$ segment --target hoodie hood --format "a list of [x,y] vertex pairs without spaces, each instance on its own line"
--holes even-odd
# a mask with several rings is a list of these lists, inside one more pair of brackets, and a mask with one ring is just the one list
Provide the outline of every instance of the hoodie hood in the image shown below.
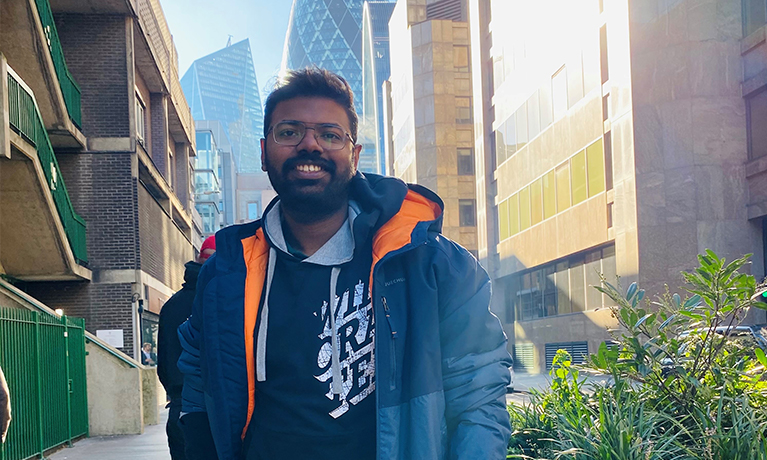
[[187,289],[196,289],[197,280],[202,264],[198,263],[194,261],[190,261],[185,264],[184,282],[182,288]]

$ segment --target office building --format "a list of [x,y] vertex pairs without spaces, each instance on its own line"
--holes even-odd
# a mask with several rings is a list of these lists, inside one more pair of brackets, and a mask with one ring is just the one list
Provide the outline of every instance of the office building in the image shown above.
[[261,173],[260,164],[260,139],[263,135],[263,111],[249,40],[245,39],[194,61],[181,80],[181,84],[190,106],[195,121],[214,120],[221,122],[231,143],[238,171],[244,173]]
[[194,156],[194,125],[179,83],[176,51],[158,0],[117,1],[89,3],[8,0],[0,3],[1,94],[10,119],[0,119],[0,174],[0,246],[0,270],[38,302],[85,320],[86,328],[129,355],[139,357],[141,342],[156,344],[157,318],[163,304],[183,283],[184,263],[193,258],[191,171],[190,161]]
[[393,144],[393,175],[406,181],[426,186],[440,195],[445,205],[442,233],[477,254],[476,201],[472,84],[469,61],[470,54],[469,31],[464,2],[460,0],[446,0],[432,3],[425,0],[404,0],[397,3],[389,22],[391,55],[397,57],[391,60],[391,121]]
[[[624,289],[635,280],[651,297],[682,285],[680,272],[697,267],[697,255],[710,248],[728,260],[753,252],[752,274],[765,277],[765,218],[767,206],[767,115],[764,0],[725,0],[711,4],[682,0],[660,3],[592,0],[537,2],[498,0],[470,0],[476,135],[479,257],[494,279],[493,309],[503,322],[515,356],[517,370],[546,371],[557,348],[569,349],[577,361],[610,338],[608,330],[618,326],[609,309],[610,301],[591,286],[600,284],[600,272],[613,281],[619,275]],[[764,321],[764,312],[754,312],[749,321]]]

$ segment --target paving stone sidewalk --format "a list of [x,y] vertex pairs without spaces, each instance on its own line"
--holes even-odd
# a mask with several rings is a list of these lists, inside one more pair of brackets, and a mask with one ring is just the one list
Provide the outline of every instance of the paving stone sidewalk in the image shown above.
[[49,460],[170,460],[165,431],[165,423],[167,416],[167,410],[162,411],[160,424],[146,427],[143,435],[130,435],[88,438],[75,443],[72,448],[65,448],[48,457]]

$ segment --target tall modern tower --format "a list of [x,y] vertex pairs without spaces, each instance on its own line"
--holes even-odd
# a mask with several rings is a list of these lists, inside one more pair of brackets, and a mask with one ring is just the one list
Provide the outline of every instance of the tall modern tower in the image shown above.
[[[294,0],[285,42],[282,69],[297,69],[312,65],[316,65],[334,72],[346,79],[354,92],[357,114],[363,114],[362,51],[362,17],[364,0]],[[360,131],[359,142],[364,146],[360,161],[360,170],[367,172],[378,172],[378,161],[376,155],[375,130],[371,137]]]
[[362,72],[363,76],[362,89],[363,110],[360,119],[360,130],[368,137],[372,136],[375,140],[375,156],[377,163],[377,169],[380,174],[386,174],[385,146],[382,85],[390,77],[391,71],[389,48],[389,29],[388,24],[396,4],[388,1],[366,1],[363,8],[362,45]]
[[249,41],[245,39],[199,59],[194,62],[180,81],[195,120],[217,120],[222,123],[231,142],[236,164],[240,173],[260,173],[260,147],[259,142],[263,132],[263,111]]

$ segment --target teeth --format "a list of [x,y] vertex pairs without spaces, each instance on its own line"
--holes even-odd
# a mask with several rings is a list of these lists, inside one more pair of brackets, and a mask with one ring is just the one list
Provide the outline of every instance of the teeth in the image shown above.
[[295,168],[299,171],[304,172],[317,172],[321,170],[321,168],[320,167],[316,165],[312,165],[302,164],[303,165],[299,165]]

